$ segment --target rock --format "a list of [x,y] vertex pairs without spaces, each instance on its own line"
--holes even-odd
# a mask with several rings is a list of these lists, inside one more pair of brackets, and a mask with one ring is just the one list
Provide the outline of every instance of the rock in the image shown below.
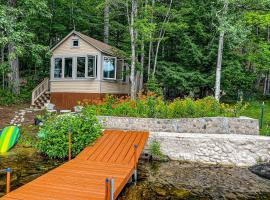
[[155,191],[159,196],[166,196],[167,192],[167,190],[165,188],[157,187],[156,186]]
[[270,180],[270,163],[263,163],[265,164],[261,164],[255,165],[249,168],[250,171],[255,174],[259,176]]

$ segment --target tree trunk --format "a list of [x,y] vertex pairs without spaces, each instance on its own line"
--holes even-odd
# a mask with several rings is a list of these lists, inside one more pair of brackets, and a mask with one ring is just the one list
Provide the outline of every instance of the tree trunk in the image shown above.
[[270,71],[268,71],[268,78],[266,91],[266,95],[269,95],[270,85]]
[[104,43],[108,44],[109,40],[109,15],[110,11],[109,10],[109,0],[105,0],[104,15]]
[[163,22],[163,26],[161,28],[159,35],[158,42],[156,48],[155,56],[154,61],[153,71],[153,75],[155,75],[157,63],[158,55],[161,41],[162,41],[165,35],[164,24],[167,23],[168,23],[169,19],[169,17],[170,13],[173,0],[170,0],[169,8],[167,12]]
[[218,56],[216,69],[216,73],[215,90],[215,99],[219,101],[220,97],[220,94],[221,90],[220,92],[221,78],[221,71],[223,55],[224,39],[224,31],[222,31],[220,32],[219,41]]
[[221,27],[219,38],[218,56],[217,59],[216,73],[215,88],[215,99],[219,101],[220,100],[221,86],[221,73],[222,63],[223,55],[224,41],[225,29],[224,31],[225,18],[227,13],[228,7],[228,1],[226,1],[224,5],[224,10],[222,16],[223,14],[221,21],[220,27]]
[[[148,81],[150,79],[151,69],[151,62],[152,48],[153,43],[151,40],[149,44],[148,59],[148,71],[147,69],[148,73]],[[150,36],[150,41],[152,38],[152,33]]]
[[139,82],[139,91],[141,92],[143,89],[143,82],[144,70],[144,66],[145,52],[144,53],[145,49],[144,44],[144,39],[142,39],[141,50],[141,61],[140,59],[141,65],[140,79]]
[[[151,32],[149,37],[150,39],[149,45],[148,58],[148,71],[147,69],[148,75],[148,80],[150,79],[151,69],[151,60],[152,56],[151,58],[153,45],[152,36],[153,35]],[[155,5],[155,0],[152,0],[152,11],[153,9]],[[153,12],[152,12],[152,16],[150,22],[151,23],[153,23]]]
[[264,83],[263,90],[263,94],[265,97],[266,93],[267,83],[268,75],[269,74],[265,73]]
[[[5,71],[4,66],[3,68],[2,71],[3,69],[2,74],[2,88],[4,91],[5,87]],[[4,47],[2,47],[1,50],[1,60],[2,66],[4,63]]]
[[[10,64],[10,77],[9,84],[11,85],[13,93],[15,94],[19,94],[20,93],[19,78],[19,60],[17,55],[16,54],[16,49],[15,44],[11,43],[8,46],[9,66]],[[16,7],[16,0],[9,0],[9,2],[10,6],[15,7]]]
[[134,26],[135,24],[135,16],[137,16],[137,0],[132,0],[132,7],[130,19],[130,27],[131,45],[131,53],[132,51],[131,60],[131,71],[130,75],[131,87],[131,99],[135,99],[136,97],[136,85],[135,74],[136,58],[136,31]]
[[8,47],[9,60],[10,70],[10,78],[9,83],[12,88],[13,93],[17,95],[20,93],[19,78],[19,60],[17,55],[16,54],[16,50],[15,45],[11,44],[9,44]]

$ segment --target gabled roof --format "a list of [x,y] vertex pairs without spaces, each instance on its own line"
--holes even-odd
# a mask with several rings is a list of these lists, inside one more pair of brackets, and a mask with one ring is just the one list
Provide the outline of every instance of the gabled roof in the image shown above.
[[67,39],[72,35],[76,35],[95,48],[103,53],[116,56],[117,55],[119,51],[118,49],[107,44],[103,42],[97,40],[81,33],[74,30],[70,33],[57,44],[50,50],[53,51],[58,47]]

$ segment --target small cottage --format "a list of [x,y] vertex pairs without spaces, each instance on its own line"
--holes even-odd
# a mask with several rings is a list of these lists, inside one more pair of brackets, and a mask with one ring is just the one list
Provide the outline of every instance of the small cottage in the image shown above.
[[52,53],[50,72],[50,78],[45,80],[38,86],[34,89],[32,96],[32,105],[41,107],[49,97],[51,103],[55,104],[57,109],[71,109],[80,101],[87,99],[95,99],[103,97],[107,94],[118,95],[128,95],[130,92],[130,87],[129,80],[126,74],[127,68],[124,61],[119,55],[119,50],[109,45],[85,35],[76,31],[73,31],[51,49]]

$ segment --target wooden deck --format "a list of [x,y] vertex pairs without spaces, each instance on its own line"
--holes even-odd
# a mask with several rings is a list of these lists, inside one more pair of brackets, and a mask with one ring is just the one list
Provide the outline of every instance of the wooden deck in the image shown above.
[[135,160],[134,145],[138,144],[136,162],[138,161],[138,158],[141,153],[148,138],[148,132],[126,131],[106,130],[103,135],[93,146],[89,146],[74,159],[64,164],[29,183],[17,189],[1,198],[1,200],[82,200],[105,200],[105,178],[114,178],[115,184],[114,191],[114,199],[116,199],[134,172],[134,164]]

